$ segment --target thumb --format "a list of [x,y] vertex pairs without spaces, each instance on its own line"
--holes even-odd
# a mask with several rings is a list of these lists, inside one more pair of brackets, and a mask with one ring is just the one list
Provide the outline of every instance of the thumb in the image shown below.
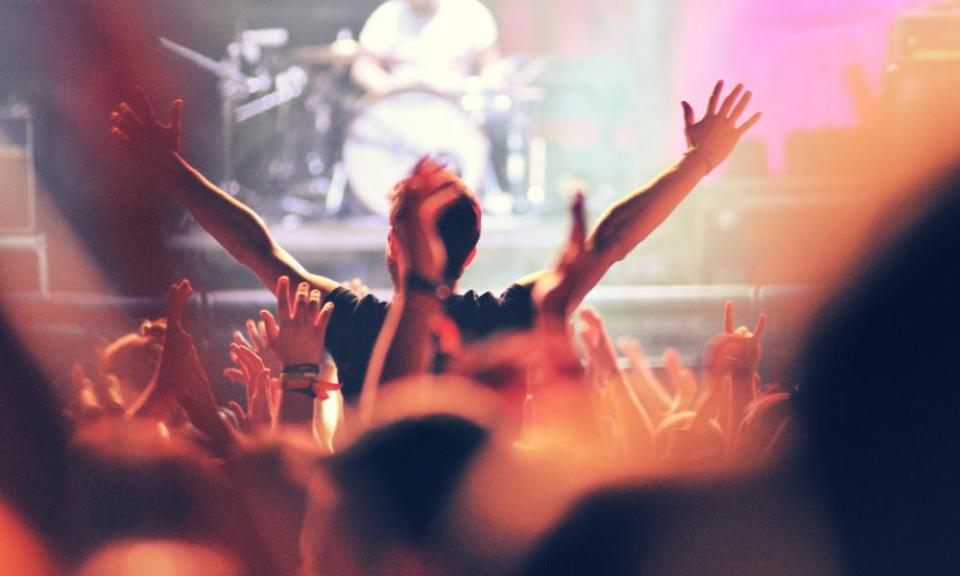
[[567,266],[580,256],[583,251],[586,235],[585,197],[583,192],[578,190],[570,206],[570,210],[572,219],[569,239],[567,245],[561,258],[560,267]]
[[686,101],[682,101],[681,103],[683,111],[685,124],[687,127],[692,126],[695,122],[695,118],[693,109],[691,105]]

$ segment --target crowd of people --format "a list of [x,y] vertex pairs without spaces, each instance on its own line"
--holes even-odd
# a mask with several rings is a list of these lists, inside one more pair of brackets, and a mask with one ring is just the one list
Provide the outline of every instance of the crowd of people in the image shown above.
[[[188,326],[191,283],[185,278],[170,286],[163,314],[98,351],[94,369],[77,367],[56,392],[23,352],[12,330],[3,330],[0,403],[0,560],[9,574],[303,574],[737,574],[942,573],[954,527],[937,525],[959,509],[952,454],[950,367],[921,357],[949,345],[930,335],[930,310],[952,318],[951,289],[959,285],[955,257],[931,267],[958,229],[948,222],[957,209],[939,211],[913,242],[898,244],[818,334],[797,382],[770,384],[758,372],[767,316],[746,319],[727,302],[697,366],[687,366],[670,350],[655,370],[637,341],[612,341],[598,312],[580,303],[608,270],[654,230],[704,177],[727,157],[760,114],[744,119],[752,94],[739,84],[727,94],[719,81],[700,116],[682,103],[688,151],[659,177],[616,203],[588,230],[582,194],[571,201],[569,237],[558,240],[559,259],[497,294],[462,291],[457,282],[474,256],[481,229],[480,202],[455,174],[426,157],[393,190],[386,258],[396,293],[385,303],[357,283],[343,284],[309,272],[278,244],[257,214],[209,181],[180,154],[182,101],[172,103],[169,123],[160,122],[140,89],[111,115],[112,131],[151,188],[174,196],[217,241],[276,295],[276,307],[247,322],[219,349],[234,365],[221,375],[207,373]],[[246,401],[225,403],[216,393],[222,380],[243,386]],[[950,179],[941,187],[947,208],[956,187]],[[919,390],[894,386],[894,378],[912,378]]]

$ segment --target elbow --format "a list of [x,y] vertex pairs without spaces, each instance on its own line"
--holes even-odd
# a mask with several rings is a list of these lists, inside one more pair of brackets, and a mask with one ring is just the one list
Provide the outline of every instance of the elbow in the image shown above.
[[272,259],[277,255],[278,247],[268,236],[267,238],[258,238],[258,239],[245,245],[236,256],[240,263],[248,267],[253,267],[263,261]]
[[631,246],[626,246],[609,236],[599,234],[588,240],[586,253],[591,260],[598,264],[607,267],[622,260],[628,255],[631,250]]
[[270,235],[261,219],[254,214],[253,217],[248,219],[244,222],[237,222],[236,229],[241,236],[235,244],[236,249],[234,255],[242,264],[248,265],[262,261],[275,255],[279,248]]

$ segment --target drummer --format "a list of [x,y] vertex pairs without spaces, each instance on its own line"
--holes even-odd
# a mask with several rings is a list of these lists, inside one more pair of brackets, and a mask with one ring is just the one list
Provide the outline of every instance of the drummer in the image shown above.
[[352,69],[353,80],[372,95],[380,95],[404,88],[425,88],[452,95],[463,92],[468,77],[480,73],[488,86],[497,84],[499,53],[497,46],[497,25],[491,12],[477,0],[388,0],[379,6],[366,21],[359,38],[360,54]]

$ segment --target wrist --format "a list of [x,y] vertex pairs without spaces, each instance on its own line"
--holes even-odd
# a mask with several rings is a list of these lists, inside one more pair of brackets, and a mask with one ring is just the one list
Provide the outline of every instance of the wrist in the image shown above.
[[294,392],[306,395],[306,396],[315,397],[314,384],[319,380],[319,364],[313,363],[301,363],[297,364],[286,364],[281,372],[280,381],[282,387],[285,392]]
[[291,366],[302,365],[319,365],[323,357],[324,349],[322,343],[319,349],[308,342],[304,342],[302,337],[301,341],[295,342],[278,343],[277,350],[279,353],[277,359],[283,369]]
[[685,160],[697,164],[703,171],[703,176],[708,175],[714,169],[716,165],[710,156],[700,148],[696,147],[690,147],[683,155]]
[[403,284],[403,289],[404,293],[411,295],[415,294],[443,299],[450,295],[451,291],[449,286],[441,281],[432,279],[413,270],[405,276]]

